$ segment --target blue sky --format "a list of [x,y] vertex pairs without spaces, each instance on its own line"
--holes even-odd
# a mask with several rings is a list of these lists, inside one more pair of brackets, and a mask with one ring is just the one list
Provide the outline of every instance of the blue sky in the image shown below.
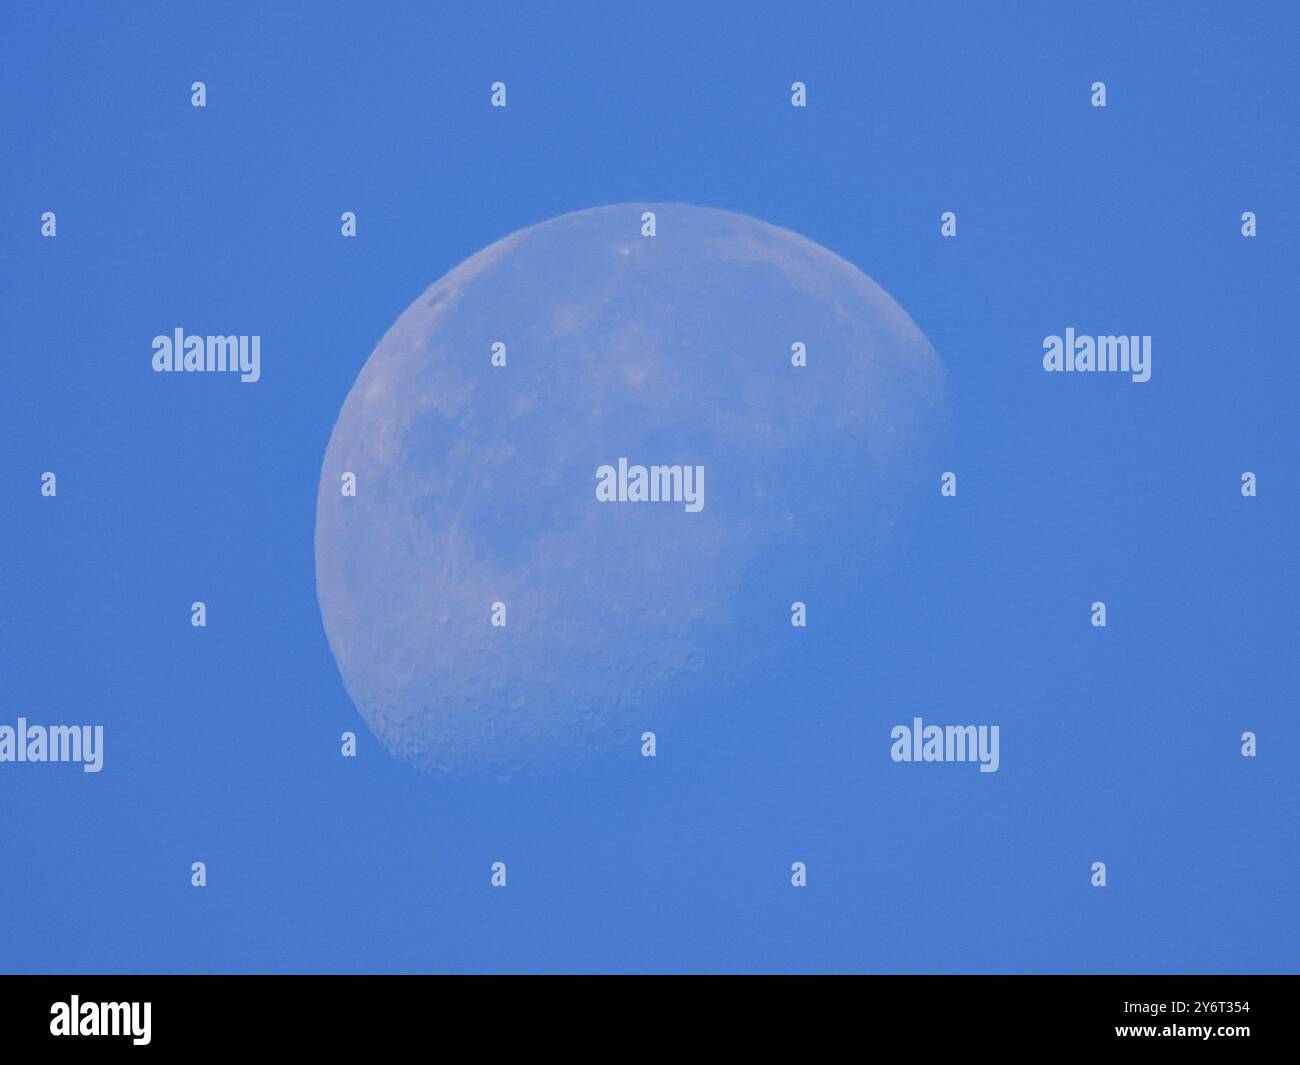
[[[1296,365],[1289,325],[1296,290],[1294,10],[1281,4],[1213,5],[827,5],[495,6],[468,16],[433,5],[38,6],[6,12],[0,52],[0,273],[5,372],[0,398],[5,575],[0,603],[0,719],[105,724],[106,769],[0,764],[0,971],[1294,971],[1300,943],[1297,915]],[[954,425],[942,468],[960,471],[960,497],[922,501],[893,560],[845,595],[797,671],[753,678],[733,707],[703,707],[653,762],[628,749],[568,775],[507,785],[439,780],[395,762],[373,742],[341,686],[315,604],[312,535],[320,462],[341,402],[372,347],[411,300],[450,268],[507,233],[574,209],[641,199],[724,207],[800,232],[858,265],[906,308],[944,360]],[[234,388],[149,373],[150,339],[175,327],[263,336],[263,380]],[[1001,723],[1002,769],[892,764],[888,728],[918,714],[931,721]],[[1041,338],[1065,330],[1153,336],[1151,382],[1043,374]],[[343,729],[362,736],[362,758],[337,756]],[[489,863],[509,861],[510,888],[488,887]],[[359,238],[338,237],[340,211],[358,212]],[[187,624],[192,599],[209,602],[207,630]],[[489,109],[488,85],[508,82],[509,108]],[[792,860],[809,863],[809,888],[788,885]],[[1108,602],[1107,630],[1088,626],[1092,600]],[[208,862],[209,887],[189,887],[192,860]],[[58,471],[58,499],[40,498],[42,471]],[[789,107],[791,81],[808,83],[809,107]],[[1107,82],[1108,108],[1088,106],[1092,81]],[[939,237],[943,210],[958,213],[958,238]],[[1258,473],[1259,497],[1240,496],[1241,471]],[[1259,757],[1240,757],[1243,730],[1259,734]],[[1105,890],[1088,885],[1093,860],[1109,866]],[[208,107],[189,106],[192,81],[207,82]],[[57,239],[38,234],[45,210],[58,213]],[[1259,237],[1239,235],[1245,210],[1257,212]]]

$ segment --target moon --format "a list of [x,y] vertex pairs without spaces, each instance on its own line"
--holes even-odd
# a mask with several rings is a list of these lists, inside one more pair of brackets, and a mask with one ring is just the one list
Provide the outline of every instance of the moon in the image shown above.
[[[739,214],[683,204],[621,204],[567,214],[500,239],[445,275],[408,307],[374,349],[342,406],[323,460],[315,526],[316,584],[324,630],[347,692],[375,736],[392,755],[427,770],[500,774],[570,767],[618,743],[632,749],[687,691],[724,691],[758,667],[781,663],[793,635],[792,604],[851,580],[879,561],[908,495],[922,479],[937,494],[939,471],[923,465],[945,411],[942,364],[907,313],[857,267],[796,233]],[[597,470],[630,464],[704,467],[702,506],[692,510],[679,501],[600,500]]]

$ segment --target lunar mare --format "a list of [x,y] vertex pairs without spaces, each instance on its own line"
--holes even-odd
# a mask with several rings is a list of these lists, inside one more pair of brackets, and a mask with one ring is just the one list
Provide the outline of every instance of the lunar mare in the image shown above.
[[[914,480],[943,412],[942,369],[930,344],[898,305],[859,269],[802,236],[732,212],[673,204],[626,204],[575,212],[507,236],[439,279],[400,316],[365,363],[340,412],[322,466],[315,533],[317,590],[325,631],[348,694],[385,749],[421,767],[447,771],[501,771],[569,765],[615,742],[638,743],[642,728],[694,684],[725,685],[782,650],[744,605],[765,594],[788,607],[792,594],[763,586],[767,558],[814,558],[824,579],[848,579],[896,517],[899,485]],[[707,469],[707,507],[633,506],[598,499],[592,487],[612,456],[647,456],[657,464]],[[640,236],[644,210],[657,214],[656,236]],[[356,474],[356,496],[339,492],[343,474]],[[506,604],[506,625],[489,622],[494,602]],[[794,344],[805,345],[807,366],[791,365]],[[496,344],[505,344],[505,365],[492,364]]]

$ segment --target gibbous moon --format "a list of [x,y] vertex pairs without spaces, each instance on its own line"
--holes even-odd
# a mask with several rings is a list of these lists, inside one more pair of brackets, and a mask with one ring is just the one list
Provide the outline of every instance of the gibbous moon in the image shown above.
[[[322,464],[315,534],[317,590],[325,631],[347,691],[375,735],[393,755],[430,770],[501,773],[572,766],[594,752],[624,743],[631,755],[685,691],[724,691],[757,667],[779,666],[793,636],[813,637],[817,602],[809,604],[809,629],[791,629],[791,603],[843,585],[877,561],[907,494],[938,490],[939,467],[923,463],[944,417],[942,369],[933,349],[905,312],[858,268],[799,235],[738,214],[677,204],[625,204],[572,213],[510,235],[481,251],[436,282],[402,314],[371,354],[343,404]],[[702,468],[699,501],[598,498],[599,468],[618,466]],[[656,213],[655,236],[641,235],[645,211]],[[346,473],[355,474],[355,496],[340,491]],[[746,716],[721,699],[712,712]]]

